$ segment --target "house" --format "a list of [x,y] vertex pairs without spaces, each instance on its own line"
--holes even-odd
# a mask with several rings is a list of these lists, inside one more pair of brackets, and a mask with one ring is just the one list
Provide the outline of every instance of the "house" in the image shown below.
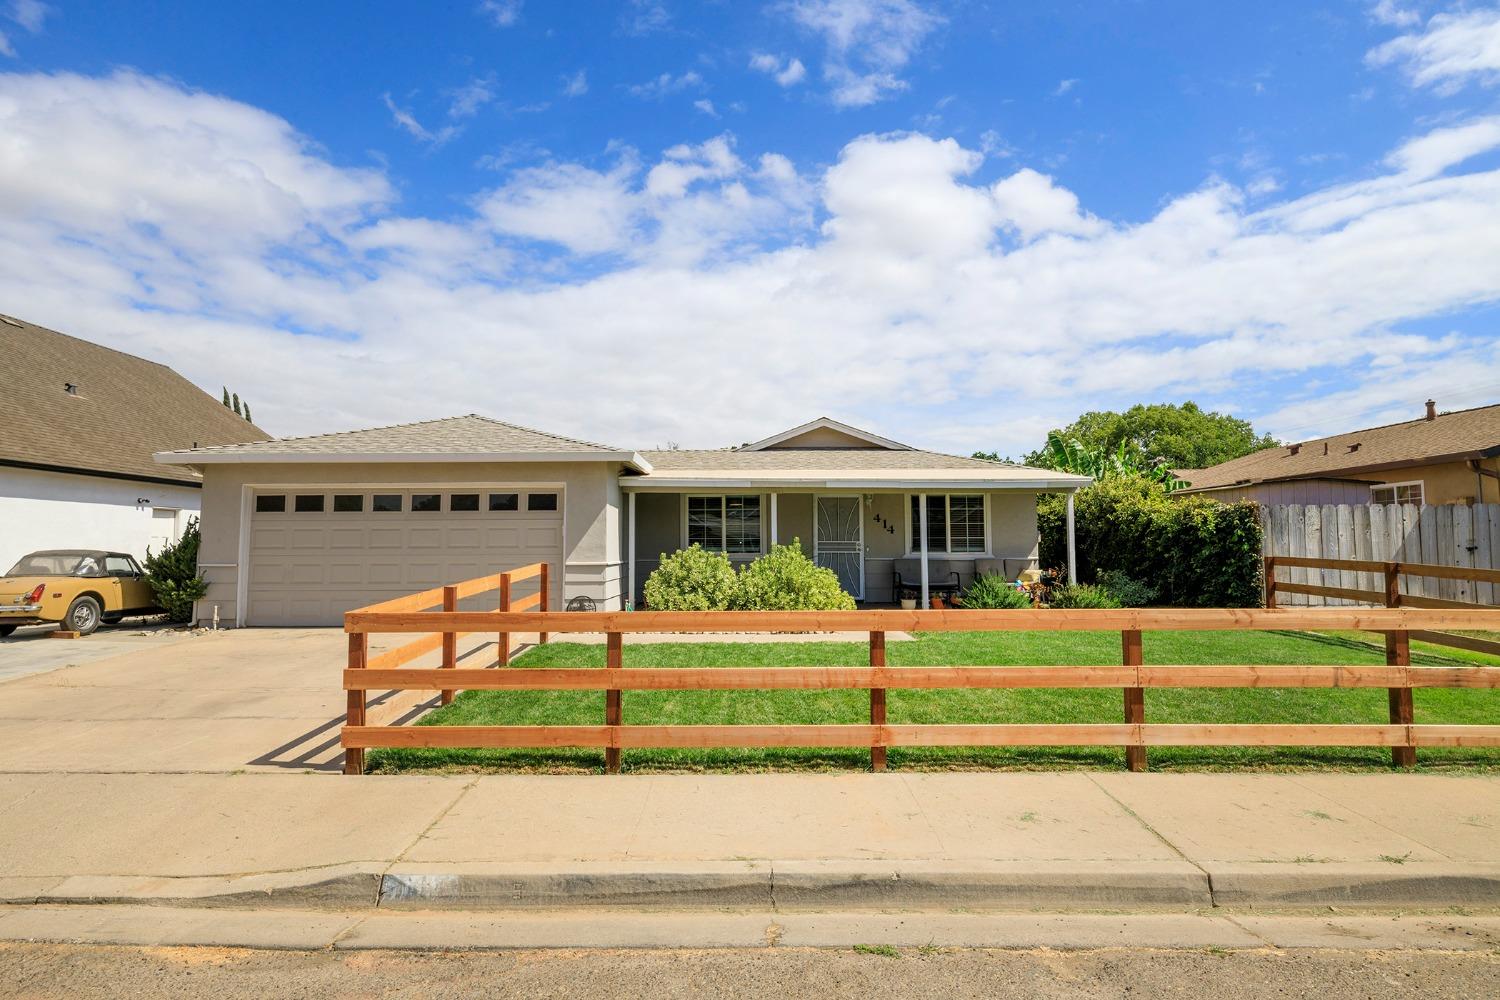
[[221,445],[267,438],[266,434],[166,366],[0,314],[0,354],[5,374],[0,382],[0,564],[2,573],[28,552],[48,548],[94,549],[127,552],[139,558],[177,539],[189,519],[200,510],[202,478],[189,468],[155,464],[154,452],[200,445]]
[[1198,493],[1227,501],[1249,499],[1265,504],[1347,504],[1388,503],[1444,504],[1500,501],[1500,404],[1438,414],[1434,400],[1427,400],[1425,415],[1418,419],[1262,450],[1206,469],[1179,470],[1178,475],[1192,485],[1178,495]]
[[166,466],[201,469],[205,481],[201,560],[210,588],[197,614],[243,625],[333,625],[351,608],[538,560],[552,564],[552,606],[585,596],[606,610],[641,604],[643,582],[662,555],[695,543],[725,552],[735,562],[751,561],[774,544],[798,540],[810,557],[837,572],[846,589],[867,602],[891,601],[893,568],[903,558],[914,577],[920,574],[922,510],[926,509],[928,572],[933,581],[955,570],[964,581],[987,568],[1014,574],[1037,560],[1036,493],[1074,490],[1090,482],[1084,477],[923,451],[825,417],[735,449],[642,451],[582,441],[470,415],[404,425],[300,438],[169,451],[155,456]]

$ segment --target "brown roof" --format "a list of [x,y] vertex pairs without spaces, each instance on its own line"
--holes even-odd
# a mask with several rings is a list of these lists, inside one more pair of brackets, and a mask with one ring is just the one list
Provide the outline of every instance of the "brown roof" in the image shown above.
[[1271,447],[1203,470],[1179,470],[1179,475],[1190,482],[1194,490],[1254,483],[1316,478],[1348,478],[1407,466],[1492,457],[1500,453],[1500,403],[1482,407],[1440,414],[1430,420],[1425,418],[1319,438],[1295,445]]
[[808,448],[753,451],[731,450],[653,450],[640,452],[658,473],[690,470],[743,471],[782,469],[837,470],[841,471],[907,469],[1005,469],[1018,467],[984,460],[925,451],[865,448],[853,449]]
[[[0,396],[0,464],[16,464],[171,482],[200,483],[200,477],[189,469],[163,466],[153,462],[152,453],[169,449],[264,439],[270,436],[164,365],[0,315],[0,356],[6,371]],[[77,387],[76,395],[66,391],[68,383]]]

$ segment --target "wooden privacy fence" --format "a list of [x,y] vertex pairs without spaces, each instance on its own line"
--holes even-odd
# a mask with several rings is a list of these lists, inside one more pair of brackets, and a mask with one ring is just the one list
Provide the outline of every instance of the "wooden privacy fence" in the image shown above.
[[[1379,591],[1381,570],[1329,572],[1304,566],[1295,560],[1348,560],[1370,563],[1395,562],[1460,569],[1500,570],[1500,503],[1423,506],[1409,504],[1371,505],[1268,505],[1261,508],[1264,556],[1276,558],[1284,569],[1283,580],[1293,584]],[[1492,578],[1433,574],[1408,579],[1408,596],[1473,604],[1500,604],[1500,585]],[[1284,588],[1284,604],[1296,606],[1346,605],[1347,598]]]
[[[498,612],[549,611],[550,573],[547,563],[534,563],[508,571],[440,587],[371,605],[346,614],[346,621],[350,615],[409,615],[438,609],[445,613],[457,612],[461,601],[492,591],[497,591]],[[422,638],[361,661],[361,665],[378,671],[399,668],[437,649],[443,651],[440,669],[453,670],[457,668],[457,642],[475,631],[446,631],[438,629]],[[511,634],[497,631],[495,666],[509,665],[512,653]],[[365,720],[365,698],[351,692],[348,699],[350,725],[354,724],[357,700],[360,725]],[[511,597],[515,585],[534,578],[539,579],[537,592],[518,599]],[[441,704],[452,703],[456,687],[439,685]],[[544,632],[539,638],[544,644],[549,636]],[[354,666],[351,645],[350,666]]]
[[[1411,592],[1413,582],[1424,579],[1461,580],[1472,585],[1476,593],[1487,593],[1479,588],[1500,587],[1500,570],[1456,567],[1415,563],[1269,556],[1264,559],[1265,605],[1268,610],[1277,607],[1283,594],[1309,595],[1362,604],[1380,604],[1386,607],[1441,608],[1496,608],[1492,605],[1422,596]],[[1411,632],[1412,637],[1428,642],[1500,656],[1500,641],[1427,630]],[[1332,585],[1291,582],[1280,577],[1294,569],[1313,571],[1332,581]],[[1380,589],[1366,589],[1365,581],[1372,577],[1378,580]],[[1408,583],[1407,592],[1402,589],[1403,577]]]
[[[619,771],[621,749],[736,747],[868,747],[874,769],[883,769],[888,746],[1121,746],[1131,770],[1144,770],[1149,746],[1390,746],[1397,766],[1412,766],[1417,747],[1500,747],[1500,726],[1413,725],[1413,688],[1500,688],[1500,668],[1411,667],[1408,637],[1412,630],[1500,628],[1500,613],[1488,609],[1345,609],[1187,609],[950,611],[473,613],[364,610],[346,615],[350,659],[343,680],[349,701],[348,724],[341,730],[348,774],[362,773],[366,747],[603,748],[607,772]],[[1146,689],[1195,687],[1384,688],[1389,691],[1389,725],[1153,724],[1146,722]],[[869,666],[623,668],[623,634],[651,632],[785,632],[842,630],[869,632]],[[626,725],[621,694],[627,690],[732,690],[867,689],[870,694],[870,724],[790,725]],[[1149,665],[1144,662],[1142,634],[1150,630],[1362,629],[1386,632],[1387,665]],[[440,690],[446,688],[525,691],[596,690],[606,693],[602,725],[484,726],[369,726],[363,717],[367,690]],[[440,633],[544,631],[558,633],[606,633],[606,667],[574,669],[397,669],[367,657],[370,633]],[[1120,688],[1123,692],[1122,724],[889,724],[885,713],[889,688]],[[1120,631],[1121,663],[1095,666],[973,666],[889,667],[885,661],[888,631]]]

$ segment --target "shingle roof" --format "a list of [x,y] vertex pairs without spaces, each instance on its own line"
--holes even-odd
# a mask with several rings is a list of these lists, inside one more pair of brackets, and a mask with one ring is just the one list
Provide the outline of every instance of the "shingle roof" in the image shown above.
[[[196,483],[201,479],[189,469],[161,466],[151,460],[154,452],[200,444],[214,445],[267,438],[267,434],[164,365],[5,316],[0,316],[0,362],[5,372],[0,400],[0,461],[90,472]],[[76,396],[66,391],[65,384],[77,386]]]
[[692,450],[642,451],[657,473],[695,470],[700,471],[743,471],[777,469],[796,469],[849,471],[911,469],[1016,469],[1022,467],[978,459],[917,450],[871,449],[779,449],[759,451],[725,450]]
[[1293,455],[1291,445],[1268,448],[1206,469],[1178,471],[1180,476],[1190,482],[1193,489],[1207,489],[1242,484],[1293,479],[1344,477],[1399,467],[1490,456],[1500,453],[1500,403],[1483,407],[1440,414],[1431,420],[1421,419],[1354,431],[1299,443]]
[[479,415],[468,415],[360,430],[172,452],[170,456],[212,461],[217,457],[252,458],[263,455],[269,460],[286,457],[415,456],[469,456],[487,454],[577,454],[622,453],[623,449],[542,432]]

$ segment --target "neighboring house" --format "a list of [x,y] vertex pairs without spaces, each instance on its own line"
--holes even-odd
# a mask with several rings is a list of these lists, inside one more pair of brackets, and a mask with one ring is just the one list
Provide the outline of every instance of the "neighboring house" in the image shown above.
[[866,601],[889,602],[894,561],[911,558],[907,571],[919,570],[918,496],[927,498],[930,573],[934,582],[954,569],[967,581],[979,567],[1014,574],[1037,561],[1035,498],[1039,491],[1073,491],[1090,481],[1083,477],[919,450],[825,418],[740,448],[715,451],[635,451],[566,438],[472,415],[392,427],[158,454],[164,465],[202,469],[205,486],[201,562],[211,587],[197,614],[247,625],[333,625],[351,608],[536,561],[552,564],[552,607],[586,596],[606,611],[641,601],[642,583],[661,555],[697,542],[743,562],[797,538],[808,555],[837,572],[847,590]]
[[0,315],[0,428],[0,574],[27,552],[48,548],[96,549],[128,553],[140,559],[176,539],[200,506],[201,478],[188,468],[162,466],[153,461],[153,452],[178,448],[266,439],[266,434],[163,365]]
[[1178,471],[1192,486],[1181,494],[1199,493],[1227,501],[1249,499],[1265,504],[1467,503],[1500,501],[1500,404],[1439,414],[1434,401],[1428,399],[1424,418],[1262,450],[1206,469]]

